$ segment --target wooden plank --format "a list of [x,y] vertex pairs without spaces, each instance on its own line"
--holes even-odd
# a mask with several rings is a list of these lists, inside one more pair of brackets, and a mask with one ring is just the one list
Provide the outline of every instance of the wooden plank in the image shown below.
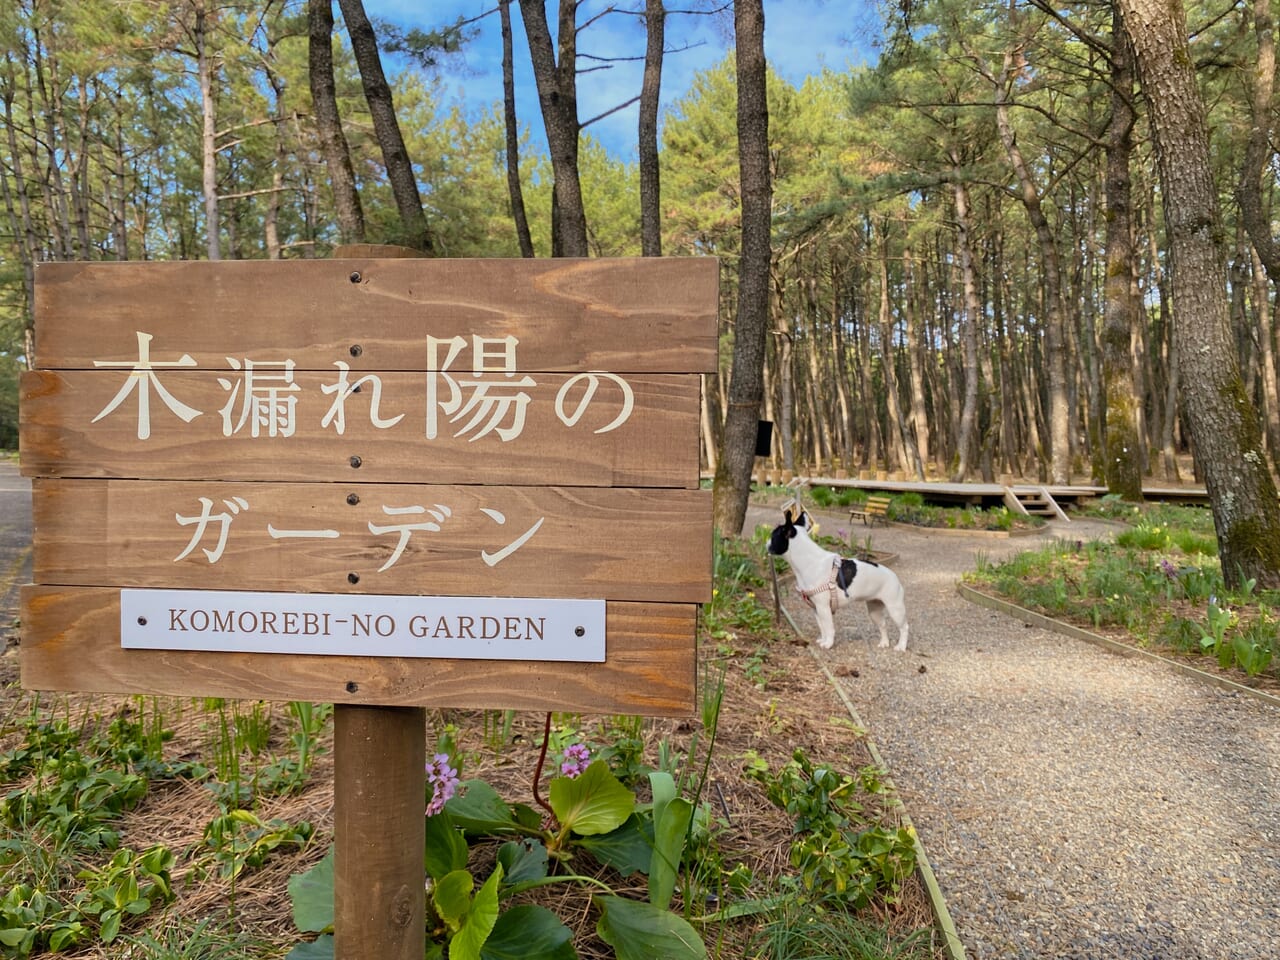
[[375,960],[421,960],[425,952],[425,893],[422,877],[426,832],[423,805],[426,794],[426,717],[423,708],[339,706],[334,713],[335,770],[334,775],[334,956]]
[[330,370],[340,360],[356,371],[426,369],[426,337],[518,337],[520,369],[541,371],[710,372],[717,368],[718,262],[711,258],[596,258],[579,260],[557,259],[230,261],[47,263],[36,266],[36,361],[40,369],[92,368],[95,361],[135,362],[139,355],[138,332],[151,335],[152,361],[170,362],[189,354],[201,369],[225,368],[228,355],[264,361],[291,358],[299,369]]
[[[474,486],[36,480],[32,488],[35,535],[34,582],[48,584],[255,590],[295,592],[514,596],[707,602],[711,587],[711,529],[708,491]],[[526,537],[504,557],[499,553]],[[223,526],[228,534],[218,553]]]
[[21,681],[25,689],[329,702],[347,704],[619,713],[653,716],[687,716],[695,710],[696,604],[608,603],[606,663],[568,663],[275,655],[122,649],[119,644],[119,590],[110,588],[28,586],[23,588]]
[[[522,432],[506,441],[498,429],[482,434],[483,423],[458,437],[465,422],[452,424],[438,411],[433,438],[428,438],[425,374],[382,373],[376,395],[371,382],[345,400],[340,434],[332,411],[336,373],[303,372],[293,376],[295,403],[285,422],[273,429],[242,418],[242,398],[229,405],[230,391],[219,382],[228,372],[165,372],[161,382],[170,395],[201,415],[185,423],[150,389],[147,439],[139,439],[139,398],[134,396],[94,423],[128,379],[128,371],[26,372],[21,380],[21,467],[25,476],[200,479],[214,475],[237,479],[396,482],[418,481],[428,475],[434,483],[493,482],[601,486],[698,487],[700,381],[697,375],[636,375],[626,378],[633,406],[622,425],[599,434],[626,413],[627,394],[616,381],[601,379],[585,405],[587,383],[562,374],[538,374],[536,387],[527,387]],[[509,429],[513,420],[508,414],[498,426]],[[581,418],[567,426],[581,405]]]

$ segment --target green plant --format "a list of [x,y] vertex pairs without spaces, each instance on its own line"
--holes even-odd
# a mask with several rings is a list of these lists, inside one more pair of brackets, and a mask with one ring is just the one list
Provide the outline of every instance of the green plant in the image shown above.
[[868,770],[856,777],[843,774],[826,765],[814,765],[802,750],[796,750],[790,762],[774,773],[759,757],[748,755],[746,774],[764,785],[768,798],[792,818],[795,835],[790,852],[791,865],[800,871],[800,880],[805,890],[842,895],[855,905],[864,906],[877,897],[891,903],[898,898],[903,881],[914,871],[916,859],[914,838],[908,827],[888,828],[867,821],[857,797],[861,792],[884,792],[885,786],[880,771]]
[[203,918],[193,923],[181,917],[174,917],[171,921],[160,923],[149,929],[134,935],[122,934],[119,939],[120,955],[136,960],[257,960],[272,953],[272,946],[246,933],[221,925],[222,921],[214,918]]
[[112,943],[129,920],[173,899],[170,873],[174,860],[173,853],[161,845],[140,854],[121,848],[103,867],[82,869],[77,875],[85,884],[70,902],[63,902],[35,885],[23,882],[13,884],[0,900],[0,955],[7,957],[26,957],[40,949],[59,952],[96,939],[105,944]]
[[899,940],[857,913],[844,898],[836,895],[813,897],[793,895],[781,898],[767,907],[752,944],[751,956],[763,960],[928,960],[934,956],[927,938],[918,935]]
[[204,830],[200,848],[218,864],[220,876],[231,879],[237,878],[244,869],[261,867],[271,853],[283,845],[304,847],[315,831],[307,820],[292,824],[278,818],[265,821],[250,810],[234,809],[213,818]]
[[1201,648],[1217,658],[1220,666],[1224,668],[1230,664],[1234,656],[1232,645],[1226,639],[1227,630],[1234,624],[1235,617],[1231,610],[1218,605],[1215,600],[1211,600],[1208,606],[1206,621],[1206,627],[1202,627]]
[[110,943],[116,939],[123,923],[150,910],[155,903],[164,904],[172,900],[171,871],[175,861],[173,853],[165,846],[157,845],[138,855],[125,848],[117,851],[103,868],[83,870],[77,876],[85,882],[85,889],[75,897],[75,906],[81,916],[94,918],[98,924],[98,938],[104,943]]
[[[688,923],[668,910],[688,833],[693,805],[677,793],[674,778],[660,771],[649,774],[653,801],[642,806],[602,760],[595,759],[578,776],[557,776],[550,781],[547,802],[552,819],[545,823],[537,811],[523,804],[507,804],[484,780],[469,780],[427,821],[426,872],[430,880],[428,957],[442,957],[446,949],[450,960],[480,960],[481,956],[518,956],[534,960],[560,960],[574,956],[569,929],[547,908],[528,904],[503,910],[503,902],[521,892],[554,883],[584,884],[605,891],[594,900],[600,912],[599,935],[623,958],[659,955],[677,960],[695,960],[706,955],[702,941]],[[332,861],[328,858],[290,883],[295,920],[301,931],[323,933],[332,926]],[[622,899],[600,880],[577,873],[553,874],[552,870],[587,855],[625,875],[644,871],[649,877],[649,902]],[[489,837],[502,841],[492,868],[482,882],[469,868],[468,839],[483,841]],[[289,955],[293,957],[332,957],[332,941],[322,937]]]
[[[1223,672],[1239,671],[1246,678],[1276,672],[1274,622],[1268,605],[1280,600],[1274,591],[1259,591],[1255,581],[1245,578],[1234,591],[1227,589],[1213,549],[1211,513],[1197,508],[1163,506],[1136,511],[1137,524],[1112,541],[1059,541],[994,564],[982,558],[966,580],[985,585],[1014,602],[1091,626],[1118,625],[1126,629],[1136,644],[1211,657]],[[1206,605],[1203,619],[1184,612],[1188,605]]]

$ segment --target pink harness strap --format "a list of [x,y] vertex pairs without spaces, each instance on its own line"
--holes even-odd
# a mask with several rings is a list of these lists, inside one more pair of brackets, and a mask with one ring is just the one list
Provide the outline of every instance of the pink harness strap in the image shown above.
[[837,609],[838,603],[835,593],[838,585],[838,576],[841,564],[840,558],[836,557],[833,561],[831,574],[828,582],[824,585],[808,591],[802,589],[797,586],[797,591],[800,595],[811,608],[816,608],[813,598],[823,593],[831,593],[831,607],[833,612]]

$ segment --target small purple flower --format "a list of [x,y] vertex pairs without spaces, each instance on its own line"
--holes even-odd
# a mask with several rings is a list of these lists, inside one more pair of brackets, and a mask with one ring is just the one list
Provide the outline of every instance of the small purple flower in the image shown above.
[[1171,563],[1168,558],[1163,558],[1160,562],[1160,567],[1163,573],[1170,579],[1176,579],[1178,574],[1177,567]]
[[457,770],[449,764],[449,755],[445,753],[437,753],[426,765],[427,778],[428,784],[432,786],[432,796],[426,808],[426,816],[432,816],[442,811],[446,803],[454,794],[459,780]]
[[564,751],[560,769],[563,776],[572,779],[582,774],[586,768],[590,757],[590,749],[584,744],[579,743],[568,746]]

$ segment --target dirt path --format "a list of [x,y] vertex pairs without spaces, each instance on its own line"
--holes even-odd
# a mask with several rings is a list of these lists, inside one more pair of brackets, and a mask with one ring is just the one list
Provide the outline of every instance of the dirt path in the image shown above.
[[[874,531],[874,548],[899,554],[892,565],[907,587],[912,644],[905,655],[875,648],[876,631],[862,612],[841,614],[835,648],[820,654],[866,722],[918,829],[969,958],[1143,958],[1167,960],[1250,960],[1280,956],[1280,708],[1200,683],[1159,665],[1119,656],[971,604],[956,594],[955,582],[983,553],[995,559],[1034,541],[924,532],[895,526]],[[1046,535],[1088,540],[1114,529],[1081,521],[1054,525]],[[788,596],[788,608],[803,629],[817,631],[808,610]],[[825,533],[850,525],[833,513],[823,518]],[[750,522],[772,522],[777,511],[752,511]]]

